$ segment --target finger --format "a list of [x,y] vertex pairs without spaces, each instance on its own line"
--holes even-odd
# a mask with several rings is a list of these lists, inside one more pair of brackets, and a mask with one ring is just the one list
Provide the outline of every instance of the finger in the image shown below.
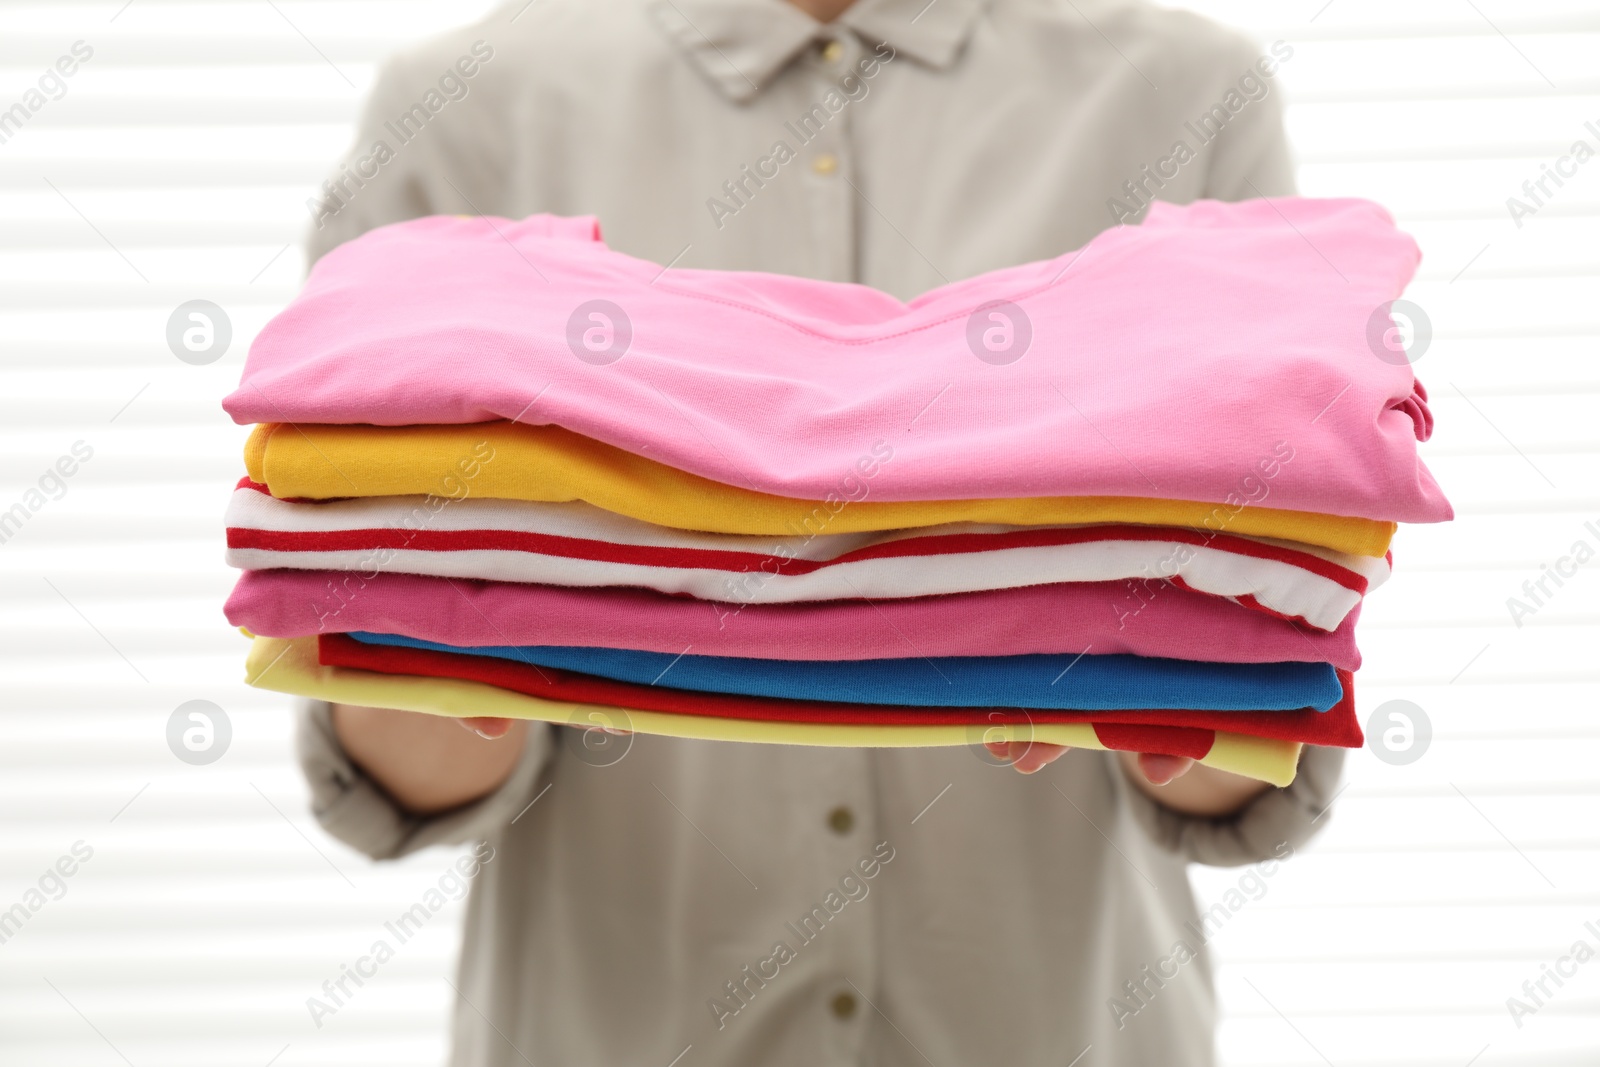
[[1011,742],[1012,752],[1012,764],[1019,773],[1033,774],[1058,759],[1071,749],[1065,746],[1038,742]]
[[494,717],[466,717],[457,720],[462,727],[487,740],[494,740],[504,737],[512,727],[513,723],[510,719]]
[[1029,742],[1024,742],[1001,740],[1003,741],[984,742],[985,749],[998,761],[1005,764],[1011,764],[1026,751]]
[[1064,746],[1028,741],[997,741],[984,743],[985,749],[996,759],[1010,764],[1023,774],[1032,774],[1053,762],[1070,749]]
[[1158,786],[1167,784],[1189,771],[1195,761],[1191,758],[1164,754],[1140,753],[1138,757],[1139,769],[1151,783]]

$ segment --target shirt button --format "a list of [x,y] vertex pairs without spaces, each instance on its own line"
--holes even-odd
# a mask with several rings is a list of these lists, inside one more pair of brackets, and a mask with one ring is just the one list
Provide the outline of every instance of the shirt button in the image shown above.
[[830,40],[823,45],[820,51],[821,59],[830,64],[837,64],[844,54],[844,47],[842,43],[836,40]]
[[815,173],[822,176],[830,176],[838,170],[838,158],[830,153],[824,153],[816,156],[812,162],[812,168]]
[[830,1003],[831,1010],[836,1017],[842,1020],[852,1017],[856,1009],[856,999],[851,993],[841,992],[833,997]]
[[828,816],[828,825],[835,832],[841,835],[849,833],[854,826],[854,815],[848,807],[840,806],[832,810]]

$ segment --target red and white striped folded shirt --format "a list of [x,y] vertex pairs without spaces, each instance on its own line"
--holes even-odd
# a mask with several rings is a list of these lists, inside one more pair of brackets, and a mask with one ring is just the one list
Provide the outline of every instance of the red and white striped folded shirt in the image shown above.
[[545,503],[471,498],[391,497],[306,502],[275,499],[259,484],[243,479],[226,512],[228,563],[243,569],[285,568],[404,573],[579,587],[634,587],[734,604],[772,604],[851,599],[894,599],[1068,582],[1163,580],[1325,631],[1332,631],[1390,571],[1390,562],[1294,543],[1171,527],[1112,524],[1029,527],[959,524],[903,531],[776,538],[700,533],[655,526],[580,503]]

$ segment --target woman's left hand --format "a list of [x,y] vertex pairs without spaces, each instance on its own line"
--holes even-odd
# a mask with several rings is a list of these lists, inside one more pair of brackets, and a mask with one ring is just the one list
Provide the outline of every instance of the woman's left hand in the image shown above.
[[[1028,741],[985,742],[985,747],[994,758],[1010,763],[1019,773],[1032,774],[1058,759],[1070,749],[1066,746]],[[1137,757],[1138,769],[1152,785],[1164,785],[1187,773],[1195,761],[1186,757],[1141,752]]]

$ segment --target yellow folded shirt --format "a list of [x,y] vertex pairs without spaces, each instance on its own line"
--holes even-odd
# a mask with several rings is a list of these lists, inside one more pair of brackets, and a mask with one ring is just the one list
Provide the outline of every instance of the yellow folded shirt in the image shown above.
[[[1302,542],[1358,555],[1384,556],[1396,527],[1390,522],[1269,508],[1133,497],[1054,497],[941,501],[797,500],[714,482],[560,428],[502,421],[462,425],[385,427],[312,424],[260,424],[244,449],[249,476],[279,498],[326,498],[432,494],[453,499],[467,496],[549,502],[584,501],[608,511],[668,527],[721,533],[780,536],[867,532],[966,522],[1031,526],[1084,523],[1128,523],[1184,527]],[[855,482],[870,491],[870,480]]]
[[[255,687],[324,701],[462,717],[487,716],[575,724],[626,722],[633,732],[699,740],[752,742],[834,747],[949,747],[974,744],[972,730],[966,725],[873,726],[740,720],[551,701],[472,681],[389,674],[319,664],[315,636],[290,640],[255,637],[246,660],[246,682]],[[1285,787],[1295,779],[1301,747],[1299,743],[1215,731],[1213,746],[1199,763]],[[1104,751],[1091,724],[984,725],[982,737],[985,741],[1024,740]]]

